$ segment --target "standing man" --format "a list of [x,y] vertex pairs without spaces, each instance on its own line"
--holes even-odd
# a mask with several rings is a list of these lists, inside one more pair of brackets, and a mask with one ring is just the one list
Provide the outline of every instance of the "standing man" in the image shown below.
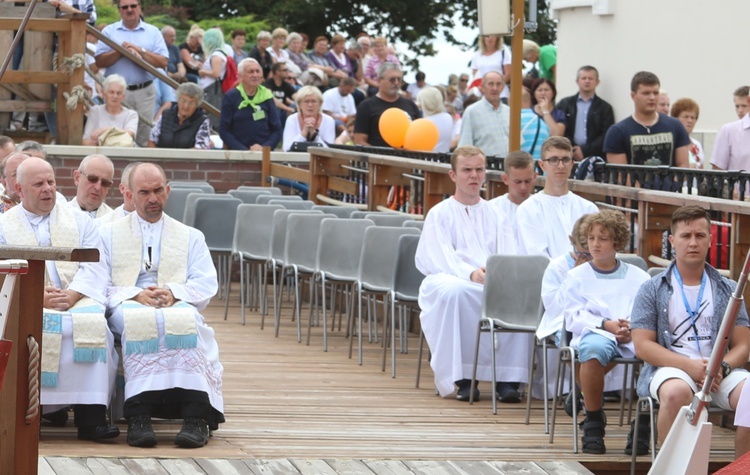
[[[681,407],[690,404],[695,393],[701,388],[706,377],[707,364],[717,340],[719,330],[726,308],[736,284],[719,273],[705,261],[711,244],[711,219],[707,211],[698,206],[682,206],[672,214],[670,242],[675,252],[675,259],[665,271],[645,283],[638,292],[633,307],[630,326],[637,357],[645,361],[638,382],[637,392],[639,396],[650,396],[660,403],[657,423],[659,437],[666,438]],[[723,355],[721,369],[711,389],[712,405],[734,411],[749,373],[744,368],[750,353],[750,329],[745,305],[741,303],[739,313],[728,343],[728,351]],[[736,447],[740,447],[741,438],[748,435],[747,430],[737,430]]]
[[577,94],[562,99],[557,107],[566,113],[568,127],[566,127],[565,136],[574,144],[573,151],[573,157],[575,161],[580,161],[587,157],[594,156],[604,157],[603,145],[607,130],[614,124],[614,114],[611,105],[596,95],[596,89],[600,82],[598,70],[592,66],[583,66],[578,70],[576,82],[580,90]]
[[[105,36],[124,47],[132,54],[157,68],[167,69],[169,52],[161,32],[155,27],[140,19],[142,14],[140,0],[116,0],[121,21],[106,26],[102,32]],[[141,117],[151,120],[154,115],[156,94],[153,82],[155,77],[110,47],[101,40],[97,45],[96,56],[96,65],[100,68],[106,68],[106,75],[118,74],[124,77],[128,85],[126,97],[123,103],[126,107],[136,110]],[[136,142],[141,147],[146,147],[151,128],[144,120],[139,120]]]
[[504,80],[501,73],[492,70],[483,75],[481,87],[483,97],[477,102],[468,107],[464,112],[458,146],[472,145],[481,149],[490,156],[505,157],[509,152],[509,138],[510,108],[501,102],[500,96],[504,86]]
[[570,247],[569,237],[572,233],[575,222],[583,215],[598,212],[597,205],[569,191],[568,182],[573,165],[572,146],[567,138],[556,136],[546,140],[542,147],[542,157],[540,164],[546,178],[543,191],[533,195],[519,206],[517,213],[517,223],[526,253],[530,255],[538,254],[545,255],[553,259],[569,251]]
[[[46,284],[43,297],[43,322],[40,401],[43,406],[43,417],[58,426],[64,425],[68,418],[67,406],[75,406],[75,421],[79,439],[99,441],[117,437],[120,429],[106,424],[106,411],[114,386],[118,359],[114,346],[114,338],[108,328],[104,313],[106,271],[101,258],[96,262],[46,262]],[[28,157],[18,167],[16,190],[21,198],[21,203],[0,216],[0,244],[16,246],[46,246],[101,249],[101,242],[94,221],[56,200],[56,183],[52,165],[38,157]]]
[[669,115],[671,107],[671,101],[668,93],[664,90],[660,89],[658,96],[657,103],[657,111],[662,114]]
[[385,110],[395,107],[401,109],[410,116],[413,121],[421,116],[418,106],[413,102],[400,96],[400,90],[403,80],[403,73],[397,64],[386,62],[378,66],[378,91],[376,95],[365,100],[357,108],[354,133],[354,142],[358,145],[369,145],[385,147],[390,147],[382,137],[379,130],[379,119]]
[[676,119],[658,112],[657,105],[660,88],[659,78],[651,72],[642,71],[635,74],[631,82],[631,97],[635,109],[633,115],[617,123],[607,131],[604,142],[607,163],[643,165],[662,165],[689,168],[688,150],[692,144],[684,126]]
[[747,113],[749,109],[748,95],[750,95],[750,87],[746,86],[741,86],[735,90],[733,97],[734,106],[738,119],[742,119]]
[[[432,355],[430,363],[435,375],[435,384],[441,396],[445,397],[457,391],[456,399],[467,402],[471,395],[471,381],[478,321],[480,317],[486,259],[493,254],[515,254],[515,240],[508,220],[501,211],[480,197],[481,188],[485,180],[486,158],[481,150],[472,146],[456,148],[451,157],[451,170],[449,176],[456,186],[454,195],[432,208],[427,215],[416,253],[416,267],[426,276],[419,289],[420,321]],[[495,352],[501,363],[496,367],[497,397],[502,402],[519,402],[518,382],[526,382],[528,375],[528,359],[530,340],[527,335],[502,333],[497,337],[501,344]],[[492,381],[491,354],[493,342],[483,338],[479,351],[477,380]],[[479,391],[475,390],[474,399],[478,399]]]
[[[750,169],[750,114],[746,113],[743,117],[736,121],[731,122],[724,125],[720,128],[715,139],[713,152],[711,158],[711,164],[713,169],[727,170],[746,170]],[[745,96],[746,105],[750,109],[750,96]]]
[[516,249],[522,254],[524,248],[516,218],[518,207],[531,196],[535,186],[537,174],[535,168],[535,162],[529,153],[522,151],[510,152],[503,163],[504,173],[502,179],[508,189],[507,193],[499,197],[490,200],[490,204],[500,209],[508,219],[516,239]]
[[77,188],[76,196],[68,202],[73,209],[77,208],[88,215],[93,219],[99,218],[112,212],[112,208],[105,203],[105,199],[114,179],[114,166],[112,162],[107,156],[100,154],[93,154],[84,158],[81,162],[78,169],[73,172],[75,184]]
[[170,193],[164,172],[157,164],[141,163],[130,172],[128,196],[135,204],[136,210],[127,217],[99,228],[102,238],[102,256],[109,274],[108,303],[109,324],[114,334],[121,335],[125,384],[124,415],[128,422],[127,443],[137,447],[152,447],[158,443],[151,424],[151,417],[182,418],[184,423],[174,442],[179,446],[189,448],[203,447],[208,441],[209,429],[214,430],[223,422],[222,367],[213,331],[205,322],[199,311],[205,308],[218,289],[216,272],[202,233],[164,215],[163,210]]

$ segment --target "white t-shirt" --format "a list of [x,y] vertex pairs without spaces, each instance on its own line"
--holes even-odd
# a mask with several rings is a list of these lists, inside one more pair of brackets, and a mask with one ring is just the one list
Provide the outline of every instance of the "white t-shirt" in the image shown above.
[[[684,304],[682,289],[674,275],[672,275],[671,282],[674,291],[670,299],[668,311],[670,326],[670,349],[679,354],[692,358],[709,359],[713,348],[712,333],[712,321],[714,317],[714,310],[711,281],[707,279],[694,328]],[[685,295],[691,308],[695,311],[700,285],[695,286],[684,286]]]
[[212,57],[218,56],[222,61],[221,71],[219,79],[213,78],[208,76],[204,76],[200,78],[198,84],[202,89],[206,89],[207,87],[211,85],[218,80],[220,81],[223,77],[225,73],[226,69],[227,56],[220,51],[216,50],[211,53],[211,54],[204,62],[202,68],[205,71],[212,71],[211,63]]
[[[505,65],[510,65],[512,61],[511,49],[504,45],[503,48],[490,55],[484,55],[480,52],[477,52],[472,59],[470,67],[473,70],[478,70],[474,79],[483,77],[487,72],[496,71],[502,74]],[[501,98],[505,97],[509,97],[509,87],[505,86],[501,93]]]
[[322,110],[325,112],[329,112],[338,117],[343,115],[348,117],[349,116],[356,115],[356,108],[353,96],[349,94],[343,98],[340,93],[338,88],[331,88],[323,93],[323,99]]
[[448,112],[441,112],[424,118],[434,123],[437,127],[439,134],[438,142],[432,152],[442,153],[446,153],[450,151],[450,147],[453,136],[453,128],[454,126],[453,119]]

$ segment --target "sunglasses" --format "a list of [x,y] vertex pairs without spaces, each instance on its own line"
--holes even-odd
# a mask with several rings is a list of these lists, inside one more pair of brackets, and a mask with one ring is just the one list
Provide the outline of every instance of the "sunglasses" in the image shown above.
[[101,182],[102,187],[108,188],[112,186],[113,182],[112,180],[101,178],[95,175],[89,174],[85,172],[81,171],[80,173],[86,177],[89,183],[94,184]]
[[131,9],[135,10],[136,9],[141,5],[137,4],[131,4],[127,5],[121,5],[119,6],[120,10],[127,10]]
[[388,79],[388,81],[392,84],[402,83],[403,79],[399,77],[393,77]]

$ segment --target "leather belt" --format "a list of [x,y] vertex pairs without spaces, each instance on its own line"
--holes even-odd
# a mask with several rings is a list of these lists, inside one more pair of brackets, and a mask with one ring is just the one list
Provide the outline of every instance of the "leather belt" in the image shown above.
[[153,83],[153,79],[143,83],[132,85],[127,86],[127,90],[129,91],[133,91],[142,89],[147,87]]

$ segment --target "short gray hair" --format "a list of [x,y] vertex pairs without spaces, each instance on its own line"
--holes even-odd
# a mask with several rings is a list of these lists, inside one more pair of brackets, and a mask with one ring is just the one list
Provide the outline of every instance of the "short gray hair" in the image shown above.
[[262,67],[258,61],[256,59],[248,57],[240,61],[240,62],[237,66],[238,70],[238,74],[243,74],[245,66],[250,63],[254,63],[258,65],[262,70]]
[[256,40],[267,39],[271,39],[271,33],[267,31],[263,30],[258,33],[256,37]]
[[296,94],[295,99],[296,104],[299,106],[302,102],[305,99],[312,96],[319,100],[322,105],[323,99],[322,94],[318,88],[310,85],[306,85],[299,89]]
[[112,84],[118,84],[122,86],[123,92],[127,92],[127,83],[123,76],[116,74],[111,74],[104,79],[102,87],[103,91],[107,91]]
[[191,82],[185,82],[180,85],[176,90],[176,96],[178,100],[183,95],[197,100],[197,106],[200,107],[203,101],[204,93],[203,89],[196,84]]
[[[21,152],[36,152],[40,155],[42,159],[47,159],[47,152],[43,145],[36,141],[32,140],[26,140],[16,145],[16,151]],[[31,155],[30,153],[26,153],[27,155]]]
[[162,27],[160,31],[161,31],[162,35],[163,35],[170,31],[175,31],[175,30],[172,26],[168,25],[166,25]]
[[295,32],[292,32],[287,38],[287,44],[289,44],[293,41],[297,40],[302,41],[302,37],[299,33]]
[[382,79],[385,76],[386,72],[392,70],[401,71],[401,68],[396,64],[392,62],[388,62],[386,61],[379,65],[377,72],[378,78]]

